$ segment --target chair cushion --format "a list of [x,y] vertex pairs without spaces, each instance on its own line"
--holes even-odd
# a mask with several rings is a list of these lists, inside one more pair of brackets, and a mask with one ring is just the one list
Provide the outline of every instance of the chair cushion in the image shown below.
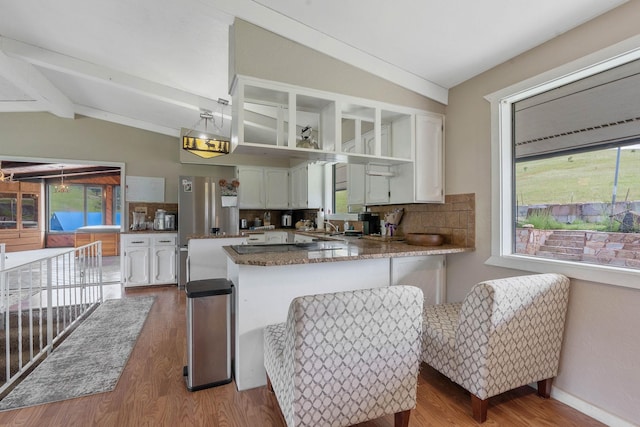
[[424,307],[423,338],[422,360],[451,379],[455,381],[457,368],[456,355],[456,332],[462,303],[451,303],[449,304],[429,305]]

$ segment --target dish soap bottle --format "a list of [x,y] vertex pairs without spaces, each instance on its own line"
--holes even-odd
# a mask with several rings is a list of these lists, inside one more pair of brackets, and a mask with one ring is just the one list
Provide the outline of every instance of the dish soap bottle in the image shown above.
[[319,230],[323,230],[324,228],[324,209],[322,208],[318,210],[316,217],[316,229]]

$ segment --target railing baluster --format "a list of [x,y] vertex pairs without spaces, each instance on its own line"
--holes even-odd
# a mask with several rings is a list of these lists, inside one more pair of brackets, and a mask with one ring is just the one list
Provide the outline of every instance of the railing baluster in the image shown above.
[[[5,380],[3,385],[0,381],[0,393],[2,393],[27,371],[35,362],[52,351],[53,347],[75,323],[85,317],[90,310],[103,299],[102,276],[101,242],[97,242],[63,253],[19,266],[6,269],[4,262],[4,244],[0,244],[0,310],[0,323],[3,327],[5,347]],[[17,314],[15,322],[18,326],[17,351],[12,353],[11,331],[13,312]],[[28,330],[29,336],[29,362],[23,363],[23,340]],[[12,373],[11,358],[17,354],[18,360],[18,370]],[[32,317],[37,314],[39,318],[36,323]],[[23,323],[23,312],[28,318]],[[37,331],[40,339],[34,339]],[[46,328],[46,338],[43,336]]]

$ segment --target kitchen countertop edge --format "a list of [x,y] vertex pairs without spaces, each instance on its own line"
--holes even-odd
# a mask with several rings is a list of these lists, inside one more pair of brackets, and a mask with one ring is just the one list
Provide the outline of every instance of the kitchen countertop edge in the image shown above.
[[283,253],[239,254],[229,246],[222,247],[229,257],[235,264],[257,266],[279,266],[349,261],[369,259],[394,258],[433,255],[442,255],[476,251],[474,247],[464,247],[452,245],[432,246],[434,247],[414,246],[395,242],[387,243],[369,242],[362,247],[355,242],[348,241],[350,245],[358,246],[364,252],[356,255],[318,257],[309,257],[309,252],[315,251],[299,251]]

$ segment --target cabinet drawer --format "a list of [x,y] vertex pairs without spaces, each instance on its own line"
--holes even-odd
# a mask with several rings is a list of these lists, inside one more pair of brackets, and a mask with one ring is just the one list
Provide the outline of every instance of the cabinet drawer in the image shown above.
[[252,243],[264,243],[266,242],[266,238],[264,233],[259,233],[261,234],[250,234],[247,238],[247,242],[251,244]]
[[154,246],[175,246],[177,243],[177,238],[174,236],[154,236],[153,241]]
[[124,246],[127,247],[141,247],[150,246],[150,238],[148,237],[138,236],[140,237],[135,237],[124,239],[122,241]]

